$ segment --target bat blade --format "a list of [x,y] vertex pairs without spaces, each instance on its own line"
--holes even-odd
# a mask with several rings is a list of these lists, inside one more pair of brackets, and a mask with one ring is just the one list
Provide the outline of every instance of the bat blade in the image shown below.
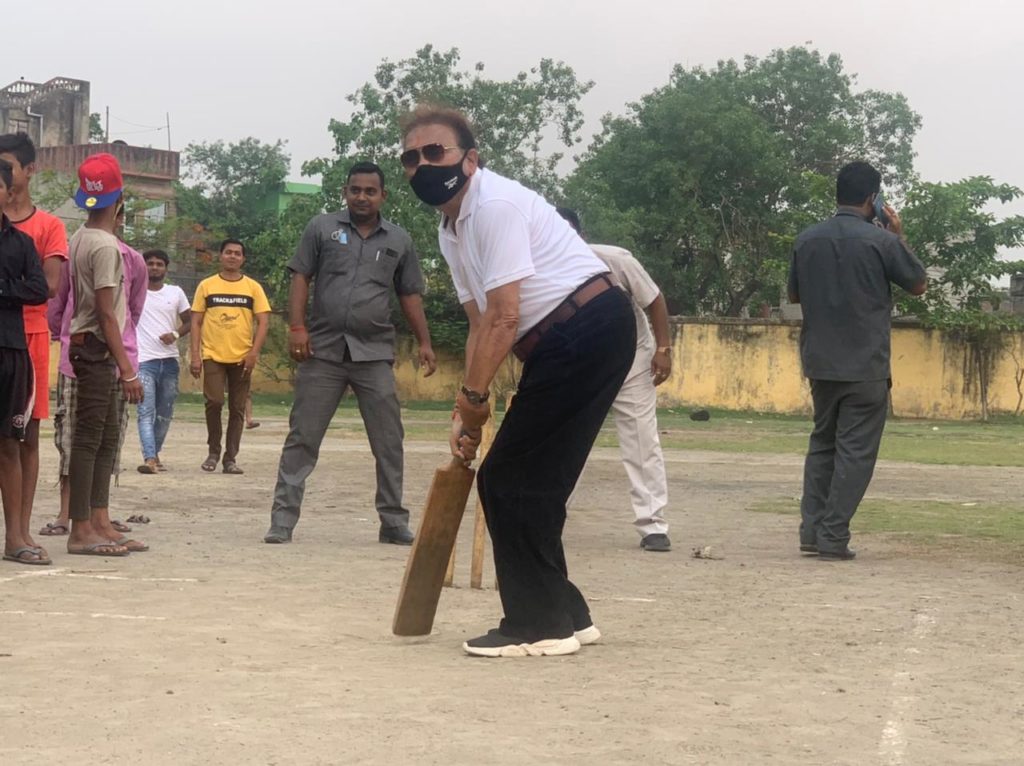
[[475,473],[458,459],[453,459],[452,463],[436,470],[429,492],[419,528],[408,559],[392,626],[393,634],[401,636],[413,636],[428,635],[432,628],[448,564],[465,510]]

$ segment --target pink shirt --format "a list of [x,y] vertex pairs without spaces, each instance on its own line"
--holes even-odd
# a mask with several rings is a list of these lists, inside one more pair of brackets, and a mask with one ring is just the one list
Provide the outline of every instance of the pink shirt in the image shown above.
[[[118,239],[123,262],[128,312],[122,334],[122,339],[129,359],[134,369],[138,370],[138,351],[136,328],[144,307],[148,285],[148,270],[144,260],[139,252]],[[71,378],[75,377],[69,358],[69,342],[71,318],[74,314],[74,298],[69,279],[69,261],[64,262],[60,282],[56,296],[49,301],[47,309],[47,320],[52,340],[59,340],[61,344],[59,366],[60,373]]]

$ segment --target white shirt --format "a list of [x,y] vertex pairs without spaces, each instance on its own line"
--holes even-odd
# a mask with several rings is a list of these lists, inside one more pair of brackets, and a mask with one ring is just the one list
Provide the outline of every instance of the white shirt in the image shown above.
[[190,309],[190,303],[180,287],[166,284],[159,290],[147,290],[144,308],[137,327],[137,333],[140,363],[155,359],[178,358],[179,354],[177,343],[165,344],[160,340],[160,336],[167,333],[178,331],[180,323],[180,313]]
[[481,168],[470,178],[468,191],[463,199],[454,232],[442,217],[439,229],[439,246],[449,266],[460,303],[474,301],[481,312],[486,311],[488,291],[521,279],[518,340],[588,278],[609,270],[547,200],[517,182]]

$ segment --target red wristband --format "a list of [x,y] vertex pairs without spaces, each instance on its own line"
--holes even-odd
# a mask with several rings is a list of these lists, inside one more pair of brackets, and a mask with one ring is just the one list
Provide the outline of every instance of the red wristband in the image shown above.
[[290,326],[290,328],[289,328],[291,331],[306,330],[305,326]]

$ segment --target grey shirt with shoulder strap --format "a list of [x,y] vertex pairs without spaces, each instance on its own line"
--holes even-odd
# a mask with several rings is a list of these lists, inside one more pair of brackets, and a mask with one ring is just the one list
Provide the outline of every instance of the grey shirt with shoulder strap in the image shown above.
[[334,362],[344,362],[346,347],[353,362],[390,360],[394,358],[395,329],[391,321],[391,290],[400,295],[422,294],[424,282],[418,259],[411,238],[405,230],[381,218],[373,232],[364,240],[351,222],[348,210],[316,216],[307,225],[294,256],[288,263],[288,270],[314,279],[313,300],[308,322],[311,347],[316,358]]
[[922,284],[927,277],[923,265],[898,236],[870,223],[852,208],[840,208],[832,218],[806,229],[796,238],[789,276],[789,292],[798,298],[804,314],[799,346],[804,373],[809,379],[854,382],[891,378],[890,357],[890,336],[893,301],[891,282],[909,291]]

